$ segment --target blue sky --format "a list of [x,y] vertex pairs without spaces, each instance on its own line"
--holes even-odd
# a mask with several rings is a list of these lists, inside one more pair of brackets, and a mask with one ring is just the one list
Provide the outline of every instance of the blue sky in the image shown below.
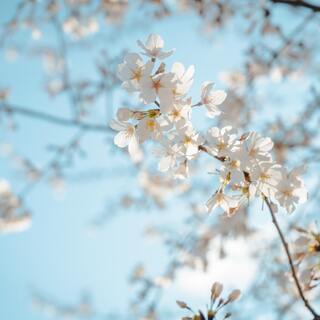
[[[44,318],[42,314],[35,311],[31,305],[31,290],[42,293],[62,303],[76,303],[84,290],[90,292],[97,310],[102,313],[125,310],[132,293],[127,284],[129,273],[138,261],[143,261],[154,270],[160,270],[165,263],[165,253],[159,244],[145,241],[142,235],[144,228],[154,220],[158,213],[139,214],[133,213],[121,215],[112,220],[94,235],[88,232],[88,223],[100,213],[106,204],[116,201],[125,190],[136,190],[135,172],[127,160],[117,154],[109,153],[106,139],[102,135],[88,133],[84,139],[84,146],[88,156],[84,159],[77,159],[74,167],[70,173],[71,177],[96,167],[105,168],[104,178],[85,181],[70,178],[61,194],[56,192],[45,183],[41,183],[34,188],[27,198],[27,205],[33,215],[33,224],[31,229],[23,233],[1,236],[0,241],[0,251],[2,255],[0,266],[0,319],[13,320],[35,320]],[[242,53],[247,40],[233,32],[237,27],[237,21],[223,31],[213,31],[213,40],[209,41],[197,35],[198,20],[187,15],[153,24],[148,30],[142,29],[124,35],[116,44],[119,51],[122,47],[136,50],[136,38],[145,39],[150,32],[160,33],[165,40],[167,48],[176,47],[176,54],[167,62],[180,61],[187,65],[194,64],[196,69],[195,81],[191,93],[198,97],[201,81],[212,80],[221,87],[218,77],[219,72],[239,67],[243,58]],[[64,108],[66,101],[62,99],[50,100],[41,91],[43,82],[41,65],[37,59],[22,57],[13,62],[6,61],[2,51],[0,57],[0,86],[8,86],[12,88],[12,100],[15,104],[45,111],[58,111],[65,115],[69,114]],[[41,167],[51,156],[46,149],[47,143],[62,143],[71,137],[74,131],[42,122],[36,122],[23,118],[18,118],[19,127],[16,132],[9,133],[0,125],[0,143],[11,143],[17,152],[34,160]],[[0,176],[11,182],[14,190],[19,191],[24,185],[13,165],[4,156],[0,161]],[[85,54],[76,53],[70,64],[73,72],[80,75],[92,72],[92,67]],[[11,15],[16,1],[5,0],[0,2],[0,21],[6,21]],[[168,309],[176,310],[174,300],[179,298],[173,294],[166,300]],[[114,109],[120,104],[124,96],[118,89],[114,96]],[[176,214],[177,208],[159,213],[169,220]],[[102,119],[101,113],[93,116],[94,121]],[[25,33],[23,41],[31,41],[30,35]],[[182,294],[178,289],[175,294]]]

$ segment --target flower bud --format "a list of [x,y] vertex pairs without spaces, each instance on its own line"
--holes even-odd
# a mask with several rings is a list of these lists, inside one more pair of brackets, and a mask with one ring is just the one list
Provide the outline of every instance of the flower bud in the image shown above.
[[232,302],[238,299],[241,294],[241,291],[237,289],[235,290],[234,290],[229,294],[228,299],[229,302]]
[[217,299],[220,295],[223,289],[223,285],[221,283],[217,282],[216,282],[212,285],[211,292],[211,299],[213,300]]
[[189,308],[188,307],[188,306],[185,302],[177,300],[176,302],[180,308],[185,309]]

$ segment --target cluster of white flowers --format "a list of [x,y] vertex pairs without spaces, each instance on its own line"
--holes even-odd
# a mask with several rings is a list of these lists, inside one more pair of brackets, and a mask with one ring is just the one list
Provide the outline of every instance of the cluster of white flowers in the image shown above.
[[4,180],[0,180],[0,234],[3,233],[20,232],[25,230],[29,228],[31,224],[31,218],[29,214],[24,211],[18,198],[12,191],[9,184]]
[[213,118],[219,116],[223,111],[220,106],[226,98],[226,93],[221,90],[215,90],[212,82],[204,82],[202,86],[199,101],[193,103],[192,98],[188,96],[188,92],[193,82],[194,70],[193,66],[186,68],[179,62],[173,64],[172,68],[167,72],[166,65],[161,61],[173,54],[174,50],[163,51],[164,42],[160,36],[151,34],[144,45],[140,40],[138,44],[142,50],[141,54],[149,58],[146,62],[139,53],[130,53],[125,56],[124,62],[119,65],[118,73],[119,77],[123,82],[122,87],[129,92],[137,92],[142,103],[146,105],[154,104],[154,107],[141,111],[131,110],[127,108],[120,108],[117,113],[117,119],[112,121],[110,125],[115,130],[119,131],[114,139],[114,143],[121,148],[128,147],[128,152],[134,161],[141,161],[143,157],[141,146],[145,141],[150,140],[157,141],[160,147],[154,152],[160,159],[158,167],[161,172],[166,172],[174,178],[187,178],[189,174],[189,162],[197,157],[202,151],[220,161],[219,176],[220,185],[211,198],[207,201],[207,207],[209,211],[216,207],[221,207],[226,213],[230,215],[237,211],[241,205],[253,197],[267,198],[273,203],[277,203],[289,212],[293,211],[297,204],[305,201],[307,193],[303,183],[299,177],[301,169],[296,169],[290,172],[273,161],[271,153],[273,143],[270,138],[265,138],[254,132],[238,135],[235,129],[229,126],[221,128],[216,127],[210,128],[205,136],[198,133],[192,125],[191,116],[193,108],[204,106],[208,117]]
[[74,40],[78,40],[82,38],[86,37],[97,32],[99,28],[99,27],[98,23],[96,19],[92,17],[84,17],[70,16],[63,24],[63,28],[64,32],[70,35]]
[[303,284],[304,290],[311,290],[320,285],[320,232],[316,224],[306,229],[298,227],[295,229],[299,232],[299,236],[294,243],[294,254],[293,256],[295,265],[298,272],[300,282]]
[[255,197],[268,198],[270,202],[276,203],[285,208],[289,214],[294,211],[297,204],[305,202],[307,196],[307,192],[302,180],[299,177],[302,169],[298,168],[288,172],[285,168],[273,161],[271,151],[273,147],[273,143],[270,138],[261,137],[257,132],[251,132],[237,137],[235,130],[230,127],[225,127],[221,129],[217,128],[210,129],[207,135],[207,152],[218,158],[222,163],[219,170],[220,178],[220,186],[207,203],[209,210],[219,206],[229,214],[236,212],[240,206],[251,198]]

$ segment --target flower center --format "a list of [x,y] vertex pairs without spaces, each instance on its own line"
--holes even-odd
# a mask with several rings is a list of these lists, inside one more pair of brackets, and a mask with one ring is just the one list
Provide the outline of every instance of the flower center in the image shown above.
[[230,168],[235,169],[239,168],[239,162],[236,160],[232,160],[230,163]]
[[155,131],[156,127],[156,124],[154,120],[153,119],[149,119],[151,120],[148,120],[146,124],[149,131]]
[[252,148],[249,152],[249,156],[251,157],[255,157],[257,154],[257,150],[254,148]]
[[320,252],[320,243],[316,242],[314,243],[312,243],[309,247],[309,252]]
[[292,196],[292,192],[290,190],[286,190],[282,192],[285,197],[290,198]]
[[140,81],[140,80],[142,76],[142,72],[140,68],[138,69],[134,71],[133,70],[133,74],[132,79],[135,80]]
[[184,144],[190,144],[192,141],[191,137],[189,136],[185,136],[184,139]]
[[175,118],[175,119],[180,117],[180,112],[178,110],[174,110],[172,113],[173,118]]
[[223,141],[222,141],[218,143],[217,146],[218,150],[220,151],[225,149],[226,145]]
[[262,174],[261,172],[260,179],[262,182],[266,182],[270,177],[267,173],[263,172]]
[[160,78],[159,80],[153,81],[153,87],[156,91],[157,93],[161,87],[162,87]]

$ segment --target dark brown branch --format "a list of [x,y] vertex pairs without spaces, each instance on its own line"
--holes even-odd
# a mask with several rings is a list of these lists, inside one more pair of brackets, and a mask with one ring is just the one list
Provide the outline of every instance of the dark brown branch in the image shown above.
[[311,10],[314,12],[320,12],[320,6],[310,3],[306,1],[292,0],[269,0],[273,3],[284,4],[298,8],[306,8]]
[[70,127],[74,127],[85,130],[89,131],[104,132],[109,132],[110,130],[107,125],[99,124],[86,123],[73,119],[68,119],[52,115],[34,110],[27,108],[16,106],[6,104],[2,107],[0,107],[0,111],[3,111],[9,114],[15,114],[31,118],[48,122],[59,125]]
[[320,316],[313,308],[308,300],[305,296],[301,285],[298,278],[294,265],[291,253],[290,252],[289,246],[282,231],[278,222],[275,214],[269,201],[266,197],[264,197],[265,203],[266,203],[272,218],[272,221],[275,226],[279,236],[282,244],[285,250],[288,261],[290,266],[291,272],[293,278],[298,291],[299,295],[305,306],[310,312],[313,316],[315,320],[320,320]]

